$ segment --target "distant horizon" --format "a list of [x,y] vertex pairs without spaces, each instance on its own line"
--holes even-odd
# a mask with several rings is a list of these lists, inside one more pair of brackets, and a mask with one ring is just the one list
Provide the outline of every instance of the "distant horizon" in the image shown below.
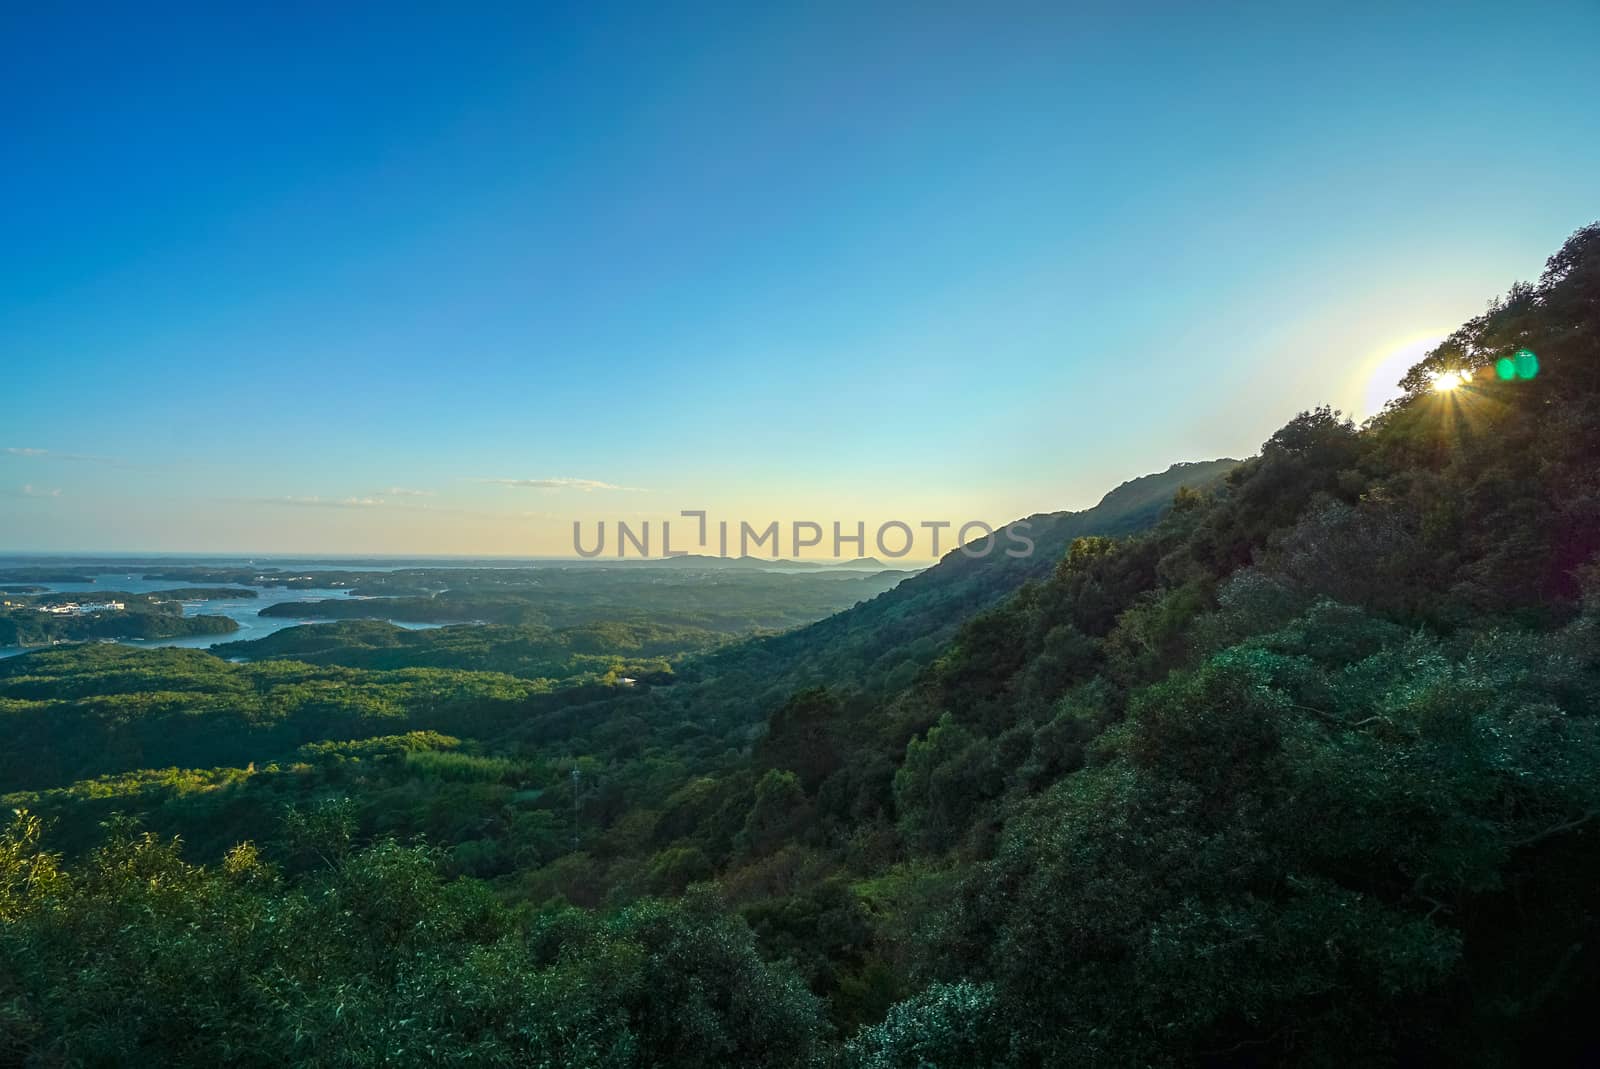
[[[439,560],[505,562],[553,561],[602,564],[657,561],[664,562],[690,557],[836,565],[877,558],[888,567],[926,568],[937,563],[961,547],[947,544],[937,556],[892,556],[881,552],[841,558],[824,552],[775,556],[714,552],[709,544],[669,555],[660,554],[619,556],[614,552],[594,554],[532,554],[465,552],[439,553],[350,549],[322,552],[299,550],[206,550],[6,549],[0,546],[0,559],[136,559],[143,558],[303,560],[321,562],[376,560]],[[1164,467],[1130,477],[1095,494],[1091,503],[1073,508],[1041,508],[989,524],[995,531],[1036,517],[1084,511],[1096,507],[1117,489],[1175,469],[1227,461],[1238,462],[1233,456],[1206,459],[1173,461]],[[673,522],[683,522],[680,516],[663,515],[633,522],[636,527],[646,523]],[[958,530],[961,524],[947,521],[939,525]],[[982,542],[982,536],[969,540],[968,545]]]
[[[399,561],[461,561],[495,563],[554,562],[602,565],[608,564],[665,562],[686,559],[678,556],[620,557],[613,555],[593,557],[542,555],[532,556],[459,554],[356,553],[305,553],[229,551],[186,552],[182,551],[108,551],[104,550],[66,551],[0,551],[0,562],[12,560],[68,560],[105,561],[171,558],[194,560],[303,561],[321,563],[358,562],[372,560]],[[879,558],[874,555],[853,558],[807,557],[719,556],[715,554],[687,554],[687,559],[749,560],[776,563],[807,563],[841,568],[857,562],[876,560],[891,569],[901,565],[928,566],[944,558]]]
[[[877,558],[889,568],[901,566],[920,568],[930,567],[961,547],[948,545],[938,556],[911,556],[891,557],[881,553],[869,553],[854,557],[839,557],[824,553],[771,556],[757,554],[717,553],[710,547],[697,547],[685,553],[618,556],[615,551],[587,556],[578,554],[456,553],[345,550],[326,552],[278,550],[263,551],[222,549],[209,550],[87,549],[61,550],[0,548],[0,559],[136,559],[143,558],[304,560],[322,562],[377,560],[441,560],[503,562],[526,562],[549,561],[599,564],[678,560],[687,557],[770,561],[776,563],[810,563],[835,566]],[[1086,511],[1097,506],[1111,493],[1125,485],[1153,477],[1175,468],[1238,460],[1233,457],[1218,457],[1205,460],[1179,460],[1153,471],[1142,473],[1105,488],[1088,504],[1070,508],[1042,508],[990,524],[995,530],[1036,517]],[[678,517],[665,516],[656,518],[671,521]],[[979,537],[968,543],[982,542]]]

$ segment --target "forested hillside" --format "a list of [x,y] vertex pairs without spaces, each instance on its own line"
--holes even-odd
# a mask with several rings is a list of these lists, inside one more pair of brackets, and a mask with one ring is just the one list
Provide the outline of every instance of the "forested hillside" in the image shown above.
[[1406,378],[1407,395],[1360,429],[1325,407],[1293,417],[1250,460],[1181,467],[1120,489],[1093,511],[1039,518],[1033,560],[951,558],[856,609],[792,633],[732,645],[632,684],[561,686],[491,672],[393,666],[401,636],[366,634],[361,654],[319,655],[313,633],[279,639],[322,665],[272,659],[237,666],[203,653],[87,648],[32,654],[0,665],[0,789],[18,814],[0,841],[0,1064],[450,1064],[601,1066],[1499,1065],[1584,1064],[1600,1058],[1600,1034],[1584,1012],[1600,995],[1600,704],[1600,223],[1575,233],[1535,284],[1518,285],[1429,354]]

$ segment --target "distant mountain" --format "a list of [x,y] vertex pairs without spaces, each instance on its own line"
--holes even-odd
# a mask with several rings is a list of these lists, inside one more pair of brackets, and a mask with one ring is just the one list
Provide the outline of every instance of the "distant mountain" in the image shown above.
[[699,554],[671,557],[622,559],[599,559],[585,563],[600,565],[629,565],[637,567],[666,567],[711,570],[719,569],[796,570],[884,571],[889,570],[915,571],[919,566],[902,562],[887,563],[875,557],[868,557],[840,560],[765,558],[748,555],[733,557]]

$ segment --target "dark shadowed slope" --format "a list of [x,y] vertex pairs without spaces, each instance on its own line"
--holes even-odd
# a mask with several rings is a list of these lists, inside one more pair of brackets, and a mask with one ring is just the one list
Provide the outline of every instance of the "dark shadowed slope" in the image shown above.
[[737,680],[744,694],[779,703],[796,689],[825,682],[834,687],[875,691],[900,687],[935,656],[962,623],[1011,594],[1028,581],[1048,574],[1075,538],[1092,535],[1121,536],[1149,529],[1166,512],[1180,486],[1198,490],[1216,484],[1240,462],[1226,459],[1176,464],[1163,472],[1134,479],[1110,491],[1095,507],[1081,511],[1037,514],[1026,519],[1035,550],[1025,558],[1007,557],[1003,538],[987,557],[975,558],[953,549],[935,566],[854,607],[813,624],[776,636],[751,641],[710,655],[696,667],[701,678]]

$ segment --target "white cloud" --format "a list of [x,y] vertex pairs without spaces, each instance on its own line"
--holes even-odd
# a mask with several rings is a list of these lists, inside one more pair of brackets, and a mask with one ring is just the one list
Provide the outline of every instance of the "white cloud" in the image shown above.
[[21,494],[26,497],[49,498],[59,497],[62,491],[58,488],[37,488],[32,484],[24,484],[21,489]]
[[597,490],[644,492],[642,488],[622,486],[598,480],[574,478],[515,479],[510,478],[487,478],[475,480],[477,482],[523,488],[554,490],[574,489],[586,492]]
[[5,447],[4,453],[11,456],[81,462],[112,464],[119,463],[115,458],[93,455],[69,453],[61,453],[45,449],[21,447]]
[[361,508],[380,507],[386,503],[380,498],[369,497],[325,498],[317,496],[284,496],[286,497],[259,499],[258,503],[265,504],[316,507],[345,508]]
[[434,497],[432,491],[409,489],[397,487],[366,495],[338,496],[304,495],[244,499],[248,504],[330,508],[399,510],[440,514],[458,511],[450,509],[442,509],[421,499]]

